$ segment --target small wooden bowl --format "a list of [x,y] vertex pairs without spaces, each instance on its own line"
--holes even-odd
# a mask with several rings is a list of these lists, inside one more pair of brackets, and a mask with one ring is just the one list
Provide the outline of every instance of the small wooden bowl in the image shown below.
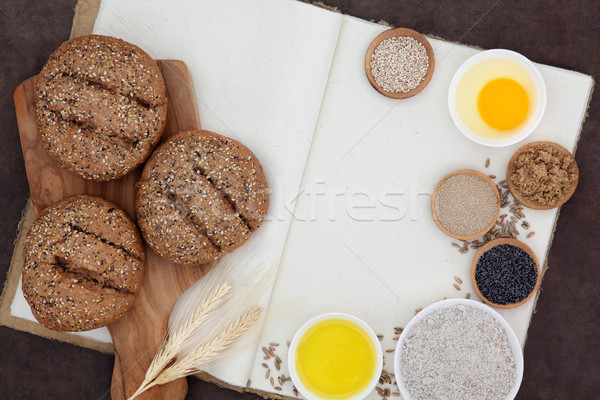
[[[560,206],[566,202],[574,193],[578,184],[579,178],[579,172],[577,164],[572,154],[562,146],[556,143],[548,141],[537,141],[525,145],[516,151],[508,163],[506,175],[508,188],[513,197],[520,203],[529,208],[539,210],[549,210]],[[572,182],[571,186],[564,196],[558,199],[554,205],[552,206],[540,204],[539,202],[525,199],[513,185],[511,177],[515,170],[515,165],[517,158],[527,150],[542,144],[551,145],[563,155],[571,157],[572,161],[569,166],[569,170],[576,175],[576,179]]]
[[[541,280],[541,274],[539,262],[534,252],[524,243],[515,239],[509,238],[501,238],[489,242],[482,246],[476,253],[472,262],[471,275],[471,283],[477,295],[487,304],[493,307],[507,309],[518,307],[526,302],[538,291]],[[537,278],[535,286],[529,295],[524,299],[518,302],[504,305],[491,302],[483,296],[478,287],[475,277],[475,273],[479,259],[486,252],[497,245],[509,245],[517,247],[525,251],[532,259],[535,263],[537,271]]]
[[[501,202],[497,187],[489,177],[478,171],[470,169],[461,169],[450,173],[441,179],[436,186],[432,194],[431,201],[431,210],[434,221],[439,228],[446,234],[451,237],[461,240],[471,240],[482,236],[492,228],[498,219]],[[435,208],[435,201],[439,188],[446,180],[456,175],[469,175],[477,177],[485,181],[495,193],[497,204],[496,203],[497,211],[495,217],[484,230],[470,235],[461,235],[453,233],[446,229],[438,219]]]
[[[406,28],[395,28],[384,31],[380,34],[372,41],[367,50],[365,58],[365,70],[368,80],[375,89],[382,94],[390,98],[399,99],[409,98],[421,92],[429,84],[435,68],[435,58],[433,50],[428,40],[421,34],[413,30]],[[406,36],[411,37],[420,42],[425,47],[429,61],[429,67],[421,83],[414,89],[408,92],[389,92],[384,90],[378,85],[373,76],[371,70],[371,58],[377,47],[382,41],[395,37],[401,37]]]

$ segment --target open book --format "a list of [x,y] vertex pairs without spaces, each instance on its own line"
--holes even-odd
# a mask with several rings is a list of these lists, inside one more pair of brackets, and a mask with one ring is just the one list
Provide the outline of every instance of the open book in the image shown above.
[[[430,194],[441,177],[456,169],[471,168],[504,179],[507,160],[523,143],[503,148],[482,147],[463,136],[453,124],[447,106],[449,82],[461,63],[480,50],[431,38],[436,60],[434,76],[426,89],[413,98],[402,100],[387,99],[371,87],[364,73],[364,55],[372,39],[386,27],[292,0],[234,0],[226,2],[205,0],[125,2],[117,0],[102,0],[93,33],[116,36],[140,46],[155,59],[183,59],[192,74],[202,127],[239,140],[254,152],[262,164],[272,192],[268,220],[233,256],[248,270],[268,263],[273,278],[261,303],[267,313],[249,348],[207,371],[216,379],[230,386],[294,397],[293,385],[287,379],[287,343],[302,324],[317,314],[334,311],[351,313],[367,322],[382,337],[386,371],[393,374],[394,337],[419,309],[443,298],[470,296],[476,299],[469,277],[474,249],[462,255],[436,226],[429,211]],[[574,152],[593,83],[590,76],[538,64],[549,94],[545,118],[527,141],[552,140]],[[518,237],[531,247],[544,265],[559,211],[524,210],[531,228]],[[517,309],[500,310],[524,344],[536,297]],[[19,289],[10,310],[13,316],[34,320]],[[99,342],[111,342],[107,331],[103,329],[79,334]],[[266,360],[262,349],[275,341],[275,354],[283,360],[278,371],[272,357]],[[272,371],[267,379],[264,364]],[[380,387],[396,389],[388,382]],[[533,230],[536,236],[525,238]]]

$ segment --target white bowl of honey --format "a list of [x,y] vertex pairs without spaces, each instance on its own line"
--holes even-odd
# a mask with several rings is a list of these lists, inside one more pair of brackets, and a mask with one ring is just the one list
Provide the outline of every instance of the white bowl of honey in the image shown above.
[[513,51],[502,49],[495,49],[481,52],[466,60],[457,70],[450,84],[448,101],[450,114],[455,124],[462,133],[470,139],[480,144],[495,147],[509,146],[523,140],[537,128],[544,114],[547,100],[546,87],[541,74],[532,62],[520,54]]
[[298,330],[290,344],[288,366],[292,382],[306,400],[362,400],[373,391],[379,380],[383,364],[382,350],[377,336],[365,322],[351,315],[342,313],[327,313],[312,318]]

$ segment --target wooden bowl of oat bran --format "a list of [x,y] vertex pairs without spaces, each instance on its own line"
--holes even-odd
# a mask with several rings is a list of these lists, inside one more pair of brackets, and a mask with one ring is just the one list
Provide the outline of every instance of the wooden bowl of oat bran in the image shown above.
[[558,207],[565,203],[575,192],[579,178],[579,172],[577,164],[572,154],[562,146],[556,143],[548,141],[536,141],[523,146],[517,150],[508,163],[506,176],[509,191],[518,202],[529,208],[539,210],[546,210]]
[[[442,232],[451,237],[461,240],[470,240],[482,236],[492,228],[498,219],[501,206],[501,200],[497,188],[490,178],[478,171],[467,169],[460,169],[452,172],[443,177],[433,190],[430,207],[433,219]],[[458,186],[450,187],[446,190],[445,186],[458,177],[463,177],[472,180],[468,185],[460,182]],[[456,226],[456,219],[462,222],[461,226]],[[471,178],[476,178],[476,186],[472,186],[474,182]],[[449,195],[444,195],[445,191]]]
[[[433,74],[435,66],[435,58],[433,50],[429,42],[422,34],[407,28],[395,28],[384,31],[372,41],[367,50],[365,58],[365,71],[370,84],[380,93],[390,98],[399,99],[409,98],[421,92],[429,83]],[[407,58],[419,61],[417,65],[407,65],[401,62]],[[398,73],[390,73],[394,67],[398,68],[402,71]],[[374,54],[377,62],[373,68],[372,62]],[[396,51],[399,49],[407,49],[408,53]],[[397,40],[392,43],[387,39]],[[387,42],[380,47],[381,42]]]

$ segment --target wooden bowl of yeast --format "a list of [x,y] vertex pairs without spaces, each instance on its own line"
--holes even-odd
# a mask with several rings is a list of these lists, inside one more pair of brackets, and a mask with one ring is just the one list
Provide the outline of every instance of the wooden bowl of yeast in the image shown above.
[[[518,240],[510,238],[500,238],[488,242],[479,249],[473,258],[471,270],[471,283],[477,295],[482,299],[484,303],[496,308],[500,308],[504,309],[515,308],[525,303],[538,291],[541,281],[541,274],[539,262],[535,254],[529,246]],[[478,286],[475,278],[475,274],[480,257],[489,250],[500,245],[508,245],[520,248],[528,254],[532,259],[536,265],[537,275],[536,283],[530,294],[522,300],[516,303],[502,304],[493,303],[483,296]]]
[[[432,194],[431,201],[431,210],[434,221],[439,228],[446,234],[451,237],[461,240],[471,240],[482,236],[491,229],[492,229],[498,218],[500,211],[501,200],[496,186],[492,180],[489,177],[478,171],[470,169],[461,169],[450,173],[441,179],[436,186]],[[481,179],[490,186],[494,193],[496,198],[496,208],[497,210],[495,216],[486,227],[484,230],[470,235],[463,235],[454,233],[448,230],[439,220],[436,211],[435,203],[437,194],[440,187],[446,180],[457,175],[470,175]]]
[[[431,79],[435,68],[435,58],[433,50],[428,40],[421,34],[409,28],[394,28],[385,31],[380,34],[372,41],[367,50],[365,58],[365,69],[366,75],[371,85],[380,93],[390,98],[399,99],[409,98],[421,92],[427,86]],[[429,63],[427,71],[423,79],[417,87],[407,92],[389,92],[382,89],[377,83],[372,75],[371,60],[375,50],[382,41],[389,39],[395,37],[410,37],[418,41],[425,47]]]
[[[560,206],[566,202],[574,193],[578,184],[579,178],[579,172],[577,164],[572,154],[564,147],[556,143],[548,141],[536,141],[523,146],[516,151],[508,163],[506,175],[508,188],[513,197],[521,204],[529,208],[537,210],[549,210]],[[515,187],[511,178],[516,169],[515,165],[518,157],[528,150],[539,146],[542,145],[548,145],[552,147],[556,150],[563,156],[570,157],[572,161],[568,168],[570,172],[576,174],[576,179],[572,182],[570,187],[561,197],[557,199],[554,205],[548,205],[542,204],[535,200],[527,200]]]

